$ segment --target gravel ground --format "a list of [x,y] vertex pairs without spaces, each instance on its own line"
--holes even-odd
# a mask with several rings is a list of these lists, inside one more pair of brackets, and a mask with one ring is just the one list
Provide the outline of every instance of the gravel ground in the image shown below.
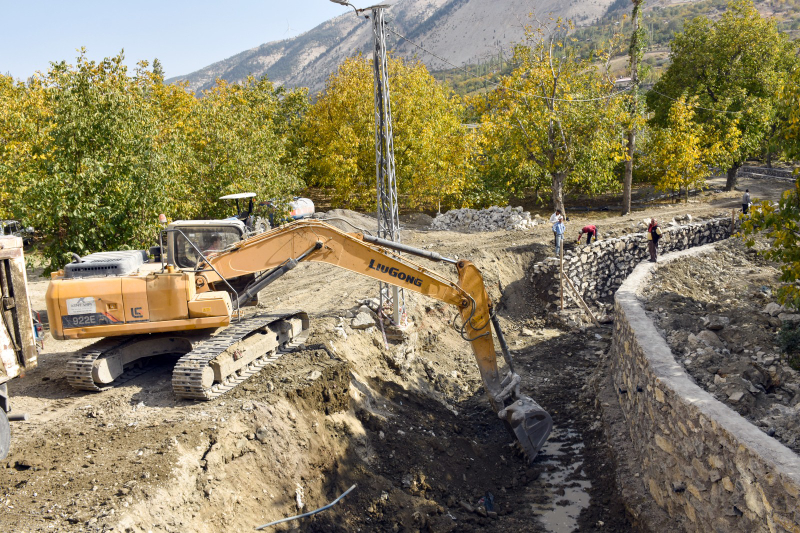
[[[800,373],[791,366],[787,354],[782,353],[777,336],[784,322],[799,323],[800,316],[781,307],[775,300],[779,279],[777,266],[765,260],[736,238],[716,246],[716,251],[699,256],[683,258],[658,267],[650,284],[645,290],[646,308],[669,343],[676,358],[699,385],[795,452],[800,453]],[[762,241],[757,244],[757,248],[764,248],[770,244]]]

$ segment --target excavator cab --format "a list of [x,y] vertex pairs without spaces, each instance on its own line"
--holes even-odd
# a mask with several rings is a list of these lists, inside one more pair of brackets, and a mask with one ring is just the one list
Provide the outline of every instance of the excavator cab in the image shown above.
[[167,253],[166,262],[180,268],[195,268],[201,258],[197,252],[198,249],[204,256],[219,253],[246,238],[246,228],[242,220],[229,220],[177,221],[169,225],[167,229]]

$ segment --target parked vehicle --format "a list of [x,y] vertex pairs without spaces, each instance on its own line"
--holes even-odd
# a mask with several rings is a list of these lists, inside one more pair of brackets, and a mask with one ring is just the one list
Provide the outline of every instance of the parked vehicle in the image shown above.
[[22,238],[24,246],[26,246],[32,243],[34,230],[32,227],[24,227],[18,220],[0,220],[0,229],[2,229],[0,235],[5,236],[14,236]]

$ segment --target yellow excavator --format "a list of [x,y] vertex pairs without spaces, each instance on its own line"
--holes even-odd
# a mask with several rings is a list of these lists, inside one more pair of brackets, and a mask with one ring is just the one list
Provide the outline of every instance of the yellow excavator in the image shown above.
[[[347,233],[319,220],[304,220],[254,235],[243,234],[234,221],[180,221],[169,225],[161,235],[166,250],[157,249],[155,261],[149,261],[146,251],[102,252],[78,258],[53,274],[46,296],[51,332],[56,339],[104,338],[71,357],[67,362],[68,381],[77,389],[100,391],[130,378],[145,361],[168,354],[180,355],[173,371],[173,389],[178,397],[205,401],[220,396],[278,358],[302,345],[308,334],[309,318],[303,311],[286,311],[246,315],[242,308],[255,302],[258,292],[303,261],[328,263],[456,306],[461,318],[460,335],[471,344],[492,407],[506,424],[529,459],[533,461],[552,429],[552,417],[531,398],[520,393],[520,383],[479,270],[469,261],[446,258],[437,253],[359,233]],[[400,252],[454,265],[458,274],[458,283],[451,282],[433,271],[400,256]],[[503,376],[498,368],[492,326],[496,334],[507,366]]]

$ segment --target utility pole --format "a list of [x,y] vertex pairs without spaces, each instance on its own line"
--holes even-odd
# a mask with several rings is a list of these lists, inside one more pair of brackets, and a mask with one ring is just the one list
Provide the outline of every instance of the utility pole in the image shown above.
[[635,147],[637,130],[636,125],[638,118],[639,80],[639,63],[642,59],[646,36],[641,26],[641,18],[640,7],[644,0],[632,0],[633,6],[632,18],[633,28],[629,50],[632,91],[630,99],[630,125],[626,133],[627,141],[627,151],[623,181],[622,216],[631,212],[633,160],[635,153]]
[[[372,19],[375,115],[376,176],[378,237],[395,242],[400,242],[399,221],[393,140],[393,130],[389,86],[384,11],[390,4],[381,4],[361,9],[357,9],[345,0],[331,0],[332,2],[353,7],[357,15]],[[404,327],[406,322],[404,291],[395,286],[380,282],[380,308],[384,309],[384,303],[392,307],[392,320],[397,327]],[[364,15],[367,11],[371,15]]]
[[[396,242],[400,242],[399,220],[393,139],[393,130],[389,86],[384,14],[384,4],[368,8],[372,13],[374,44],[373,55],[375,107],[375,124],[378,237]],[[399,327],[405,320],[405,304],[403,290],[393,285],[380,283],[380,303],[382,308],[385,301],[390,302],[392,309],[392,321]]]

